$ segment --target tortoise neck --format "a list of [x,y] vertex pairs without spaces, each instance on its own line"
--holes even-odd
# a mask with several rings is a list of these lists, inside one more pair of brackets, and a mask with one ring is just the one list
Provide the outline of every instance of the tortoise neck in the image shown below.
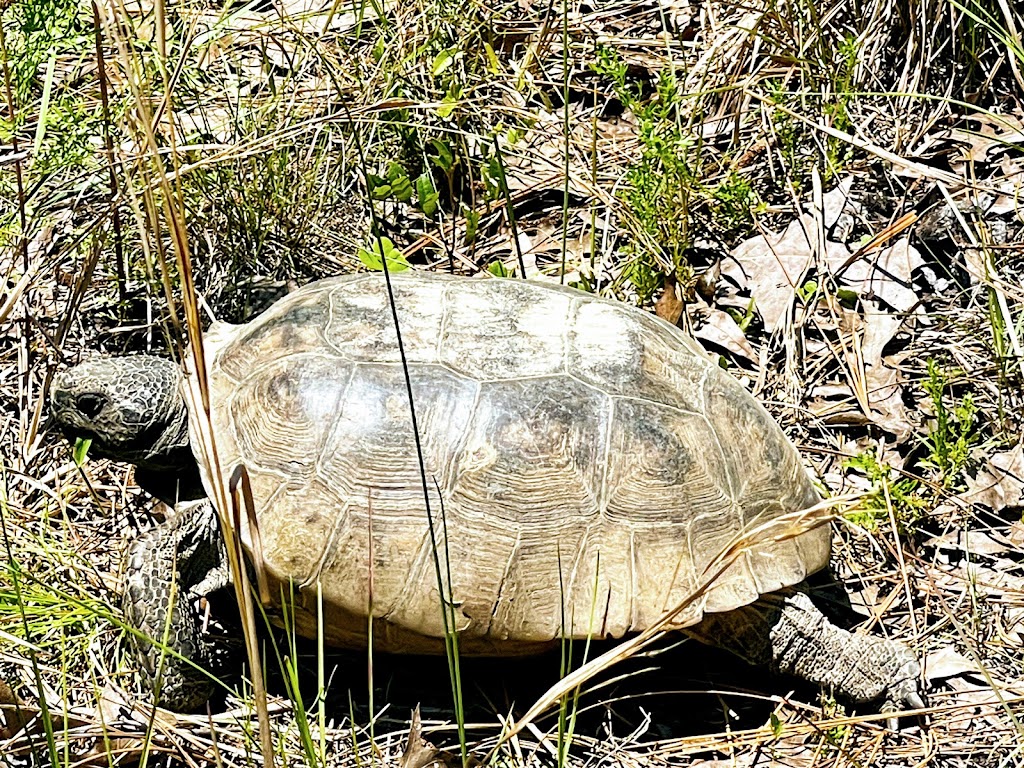
[[[199,468],[190,444],[188,411],[183,396],[168,398],[169,414],[147,455],[136,460],[136,482],[150,494],[170,504],[185,500],[194,500],[204,496]],[[174,388],[180,393],[181,386],[180,377]]]
[[184,400],[180,395],[168,404],[172,410],[158,437],[154,440],[150,455],[139,461],[139,466],[145,466],[152,469],[184,469],[196,463],[190,447],[189,437],[188,414]]

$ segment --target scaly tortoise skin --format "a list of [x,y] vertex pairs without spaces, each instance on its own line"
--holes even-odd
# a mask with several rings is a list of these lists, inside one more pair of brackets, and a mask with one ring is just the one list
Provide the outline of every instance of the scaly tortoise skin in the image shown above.
[[[574,290],[520,281],[403,273],[392,280],[438,541],[431,541],[402,362],[383,275],[358,275],[318,281],[292,293],[246,326],[215,325],[205,336],[213,429],[225,483],[237,464],[245,464],[252,484],[263,554],[273,593],[293,592],[298,631],[316,637],[317,585],[323,592],[325,640],[353,648],[366,643],[369,570],[373,571],[374,643],[380,651],[443,653],[444,629],[434,559],[436,549],[451,580],[462,654],[521,654],[544,650],[558,637],[618,637],[645,629],[692,593],[724,546],[770,519],[807,508],[819,500],[794,448],[765,410],[685,334],[643,311]],[[823,525],[789,539],[758,542],[673,621],[673,626],[731,647],[745,657],[828,684],[856,700],[886,699],[889,705],[919,705],[917,661],[904,645],[834,629],[794,585],[827,564],[831,532]],[[174,469],[190,439],[183,425],[194,372],[184,378],[170,363],[143,356],[87,362],[56,377],[52,413],[67,433],[92,437],[96,453],[136,461],[146,485],[165,498],[187,486],[187,460]],[[173,607],[170,644],[202,665],[213,665],[220,645],[198,632],[191,602],[228,582],[210,505],[201,501],[135,543],[129,556],[126,596],[129,618],[149,636],[162,639],[168,602],[162,595],[177,569],[182,605]],[[161,689],[165,705],[192,708],[209,694],[209,683],[170,658]],[[210,470],[196,450],[202,483],[210,491]],[[154,650],[143,644],[152,671]],[[784,589],[775,600],[757,599]]]

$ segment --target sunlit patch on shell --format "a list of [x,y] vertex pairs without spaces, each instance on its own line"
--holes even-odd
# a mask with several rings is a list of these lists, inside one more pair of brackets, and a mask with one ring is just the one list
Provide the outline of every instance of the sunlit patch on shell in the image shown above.
[[648,321],[659,323],[658,319],[645,317],[642,313],[626,313],[622,307],[603,302],[580,301],[575,303],[568,335],[568,372],[608,393],[644,399],[695,412],[703,412],[700,382],[711,365],[705,356],[696,354],[684,337],[662,323],[660,327],[647,327]]
[[[373,281],[359,291],[350,290],[348,285],[343,284],[330,291],[330,319],[324,331],[325,341],[346,358],[361,362],[401,362],[401,356],[389,296],[384,281]],[[392,287],[404,352],[409,363],[437,363],[437,350],[441,333],[442,309],[445,305],[448,285],[446,280],[413,281],[404,279],[399,275],[393,278]]]
[[468,376],[483,380],[496,379],[515,379],[562,374],[565,370],[565,332],[571,298],[560,292],[537,290],[537,286],[508,280],[492,280],[475,283],[472,291],[461,290],[448,301],[441,343],[441,358],[446,365]]
[[[422,485],[405,378],[401,366],[360,364],[355,367],[351,383],[331,420],[329,447],[322,460],[321,473],[344,498],[365,499],[372,491],[381,516],[420,514],[422,509]],[[413,395],[428,486],[446,487],[456,455],[461,451],[468,422],[473,412],[478,385],[440,366],[416,366],[413,377]]]

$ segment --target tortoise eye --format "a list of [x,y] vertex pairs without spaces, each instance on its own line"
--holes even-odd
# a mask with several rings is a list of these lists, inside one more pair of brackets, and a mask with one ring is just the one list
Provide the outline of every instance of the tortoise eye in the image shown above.
[[93,418],[100,413],[107,401],[103,395],[92,393],[86,393],[78,396],[75,402],[77,410],[88,418]]

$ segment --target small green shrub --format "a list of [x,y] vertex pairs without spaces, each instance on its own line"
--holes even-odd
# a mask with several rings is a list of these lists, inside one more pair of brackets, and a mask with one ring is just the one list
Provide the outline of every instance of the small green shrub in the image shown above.
[[931,399],[933,418],[926,441],[929,452],[929,456],[919,462],[921,466],[931,471],[943,488],[956,488],[962,485],[964,475],[971,465],[971,450],[979,438],[976,428],[977,407],[969,393],[950,407],[946,402],[950,376],[933,360],[929,360],[927,366],[927,379],[921,384]]
[[919,481],[913,478],[897,476],[889,465],[879,461],[873,453],[864,453],[844,461],[844,469],[859,471],[871,484],[871,490],[863,496],[859,505],[845,516],[849,521],[869,531],[876,531],[888,521],[888,509],[891,502],[896,524],[902,533],[911,533],[930,505],[929,501],[921,495]]

